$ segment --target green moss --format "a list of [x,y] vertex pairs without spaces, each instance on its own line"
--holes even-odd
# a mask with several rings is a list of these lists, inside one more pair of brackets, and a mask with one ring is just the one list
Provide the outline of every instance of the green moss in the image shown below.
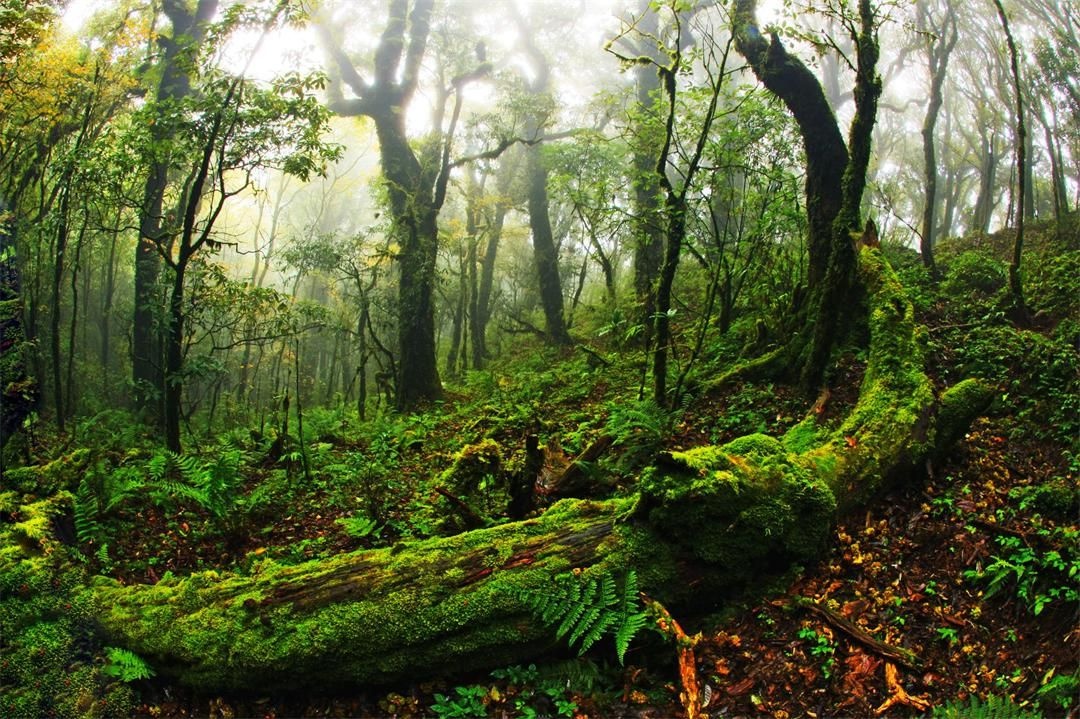
[[407,544],[396,552],[389,549],[370,550],[288,567],[260,565],[250,578],[204,573],[152,586],[128,587],[104,580],[97,580],[91,590],[102,609],[100,621],[115,641],[143,656],[160,672],[173,672],[184,681],[204,688],[249,686],[271,680],[277,686],[335,685],[384,681],[419,671],[454,671],[488,665],[501,654],[509,661],[527,655],[532,644],[549,640],[548,634],[531,620],[517,598],[518,588],[538,588],[560,573],[609,562],[624,567],[622,526],[617,533],[614,519],[628,510],[632,499],[603,502],[562,501],[539,519]]
[[826,439],[828,434],[818,423],[816,416],[810,415],[788,430],[781,439],[782,444],[787,451],[798,454],[809,451],[814,448],[821,445]]
[[641,479],[642,512],[661,535],[677,542],[702,561],[715,565],[728,582],[737,583],[760,573],[763,567],[805,560],[820,552],[834,519],[835,501],[830,490],[782,451],[779,442],[758,436],[734,442],[735,447],[749,452],[750,458],[726,452],[733,447],[703,448],[673,456],[681,466],[652,470]]
[[729,454],[760,459],[769,456],[778,456],[784,454],[785,450],[780,441],[773,437],[762,434],[751,434],[733,440],[722,447],[723,451]]
[[18,508],[18,515],[30,518],[19,525],[0,524],[0,687],[0,717],[34,717],[51,716],[67,718],[126,717],[133,713],[135,696],[131,688],[113,683],[111,679],[102,675],[94,656],[96,642],[93,633],[93,619],[100,610],[85,590],[85,575],[80,565],[71,561],[65,548],[51,536],[49,518],[68,505],[71,496],[59,496]]
[[19,467],[5,468],[4,477],[5,485],[21,493],[30,493],[38,491],[38,480],[39,468],[31,466],[27,467]]
[[938,453],[942,453],[958,440],[967,429],[974,418],[986,411],[993,399],[994,393],[993,388],[976,379],[967,379],[947,389],[940,397],[936,421],[937,433],[935,440]]

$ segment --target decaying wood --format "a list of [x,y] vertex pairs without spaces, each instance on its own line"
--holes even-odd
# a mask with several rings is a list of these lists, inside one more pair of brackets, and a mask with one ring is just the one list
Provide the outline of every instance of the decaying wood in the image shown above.
[[577,455],[563,471],[550,485],[547,493],[551,496],[561,498],[569,497],[588,496],[595,492],[596,488],[589,486],[589,476],[584,467],[589,463],[595,462],[607,452],[614,442],[614,438],[609,435],[602,435]]
[[525,459],[522,469],[510,478],[509,486],[510,498],[508,509],[508,514],[511,519],[516,520],[524,519],[535,507],[536,484],[543,467],[544,453],[539,444],[539,436],[535,433],[531,433],[526,437],[525,450]]
[[688,719],[697,719],[702,716],[702,704],[694,648],[700,639],[700,634],[688,636],[680,625],[662,604],[642,593],[642,598],[646,607],[655,619],[659,631],[676,647],[678,660],[680,682],[682,687],[679,697]]
[[899,672],[895,664],[886,661],[885,668],[885,677],[888,690],[890,694],[889,698],[874,711],[874,716],[880,716],[896,705],[906,706],[919,712],[924,712],[931,707],[930,702],[925,699],[908,694],[899,681]]
[[433,489],[438,494],[448,500],[464,523],[467,529],[478,529],[488,524],[488,520],[482,516],[466,502],[444,488],[438,486]]

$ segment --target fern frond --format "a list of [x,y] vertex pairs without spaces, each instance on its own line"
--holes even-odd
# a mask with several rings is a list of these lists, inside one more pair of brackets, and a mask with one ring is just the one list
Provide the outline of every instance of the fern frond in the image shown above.
[[126,649],[115,647],[104,647],[107,662],[102,669],[103,674],[115,677],[124,682],[130,682],[142,679],[148,679],[155,675],[154,671],[141,657]]
[[81,480],[75,494],[75,500],[73,504],[73,512],[77,538],[80,543],[91,543],[101,535],[100,510],[98,500],[91,490],[85,475]]
[[646,626],[648,622],[648,616],[646,612],[640,612],[624,616],[623,620],[614,633],[614,641],[619,662],[623,665],[625,655],[630,643],[640,630]]
[[568,646],[577,646],[580,655],[585,652],[604,636],[613,635],[620,663],[630,642],[639,630],[648,623],[638,597],[636,576],[631,569],[621,583],[621,593],[615,578],[607,572],[587,579],[569,575],[560,576],[549,591],[522,590],[518,592],[518,597],[544,625],[553,628],[558,638],[566,638]]
[[[587,617],[588,622],[583,622],[577,633],[580,637],[580,642],[578,650],[579,655],[583,654],[600,639],[609,633],[611,627],[616,624],[618,617],[609,611],[595,607],[595,618]],[[590,610],[591,615],[594,610]]]
[[171,453],[165,454],[159,453],[150,459],[147,465],[148,475],[151,481],[157,483],[162,481],[166,478],[169,467],[169,457]]
[[598,590],[598,582],[593,579],[576,585],[581,588],[580,597],[574,600],[566,613],[556,631],[556,636],[561,639],[570,631],[574,630],[568,643],[572,646],[580,635],[580,622],[585,621],[586,614],[596,607],[595,603]]

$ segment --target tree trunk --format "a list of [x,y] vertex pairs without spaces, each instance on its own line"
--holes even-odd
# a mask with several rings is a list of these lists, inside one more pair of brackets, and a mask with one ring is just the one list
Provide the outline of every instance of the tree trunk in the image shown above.
[[929,18],[929,10],[925,1],[919,5],[921,24],[931,34],[932,40],[928,48],[930,80],[930,94],[922,131],[924,158],[925,195],[920,243],[920,251],[924,265],[933,277],[937,274],[933,252],[936,236],[936,221],[938,170],[935,148],[935,132],[938,115],[943,103],[942,89],[947,73],[949,58],[958,38],[955,15],[948,4],[945,9],[947,15],[944,21],[949,27],[948,36],[940,36],[936,34],[939,29]]
[[473,369],[482,369],[489,354],[486,343],[486,329],[492,313],[492,305],[495,263],[506,215],[508,211],[508,196],[513,182],[520,153],[512,150],[504,155],[499,167],[496,186],[496,199],[494,213],[486,233],[487,240],[481,261],[477,294],[476,311],[472,319],[473,335]]
[[1015,95],[1017,132],[1016,143],[1016,164],[1018,181],[1016,223],[1016,232],[1012,259],[1009,269],[1009,284],[1015,322],[1022,326],[1030,325],[1030,318],[1023,292],[1021,273],[1021,263],[1025,226],[1027,215],[1028,168],[1027,153],[1028,142],[1023,93],[1018,64],[1018,54],[1005,10],[1000,0],[993,0],[1003,27],[1009,50],[1013,87]]
[[[457,295],[454,302],[451,335],[451,343],[446,362],[446,373],[450,376],[457,376],[459,372],[459,356],[465,355],[462,349],[462,342],[469,296],[468,290],[465,246],[458,246],[458,280]],[[470,242],[472,238],[465,238],[464,242]]]
[[519,596],[522,590],[545,590],[557,575],[582,569],[587,575],[636,569],[642,589],[675,609],[708,608],[766,576],[820,556],[837,515],[858,509],[888,486],[915,473],[927,457],[942,453],[992,397],[992,391],[974,380],[961,383],[936,400],[925,372],[910,302],[878,250],[861,251],[861,275],[871,307],[869,361],[857,405],[837,430],[823,435],[813,413],[780,439],[754,434],[719,447],[704,447],[660,457],[656,467],[643,473],[636,496],[605,501],[563,500],[539,517],[449,537],[418,541],[285,567],[266,561],[244,575],[204,572],[151,585],[127,586],[101,578],[89,590],[99,609],[98,622],[109,641],[136,651],[159,671],[205,691],[262,687],[297,688],[367,684],[442,676],[529,660],[553,645],[550,632],[531,619]]
[[[156,287],[162,262],[159,248],[163,240],[163,200],[168,184],[169,167],[166,158],[152,161],[145,183],[139,221],[139,236],[135,256],[132,372],[135,407],[159,421],[164,410],[165,376],[162,364],[162,335],[156,328],[155,318],[160,307]],[[156,94],[156,101],[168,108],[184,99],[190,92],[190,54],[204,36],[207,24],[217,10],[218,0],[200,0],[194,9],[180,0],[165,0],[163,8],[172,25],[172,36],[160,40],[163,47],[161,78]],[[172,130],[168,121],[154,123],[152,130],[153,141],[158,142],[168,138]]]
[[990,224],[995,203],[994,194],[996,174],[998,162],[996,142],[996,132],[991,131],[988,136],[983,128],[982,145],[982,161],[979,174],[980,185],[973,214],[972,229],[982,234],[986,234],[989,230]]
[[170,297],[168,323],[165,335],[165,362],[164,423],[166,448],[179,454],[182,450],[180,435],[181,407],[183,391],[182,367],[183,363],[184,311],[184,285],[187,261],[182,257],[175,267],[172,291]]
[[[18,431],[26,417],[34,410],[37,397],[36,382],[28,375],[26,357],[26,335],[23,324],[23,302],[17,258],[15,252],[16,244],[13,224],[3,220],[0,224],[0,450],[4,448],[11,436]],[[0,214],[7,210],[6,204],[0,198]],[[4,467],[3,460],[4,453],[0,451],[0,475]]]
[[[655,311],[655,291],[663,256],[664,237],[660,209],[660,183],[655,171],[657,154],[663,143],[652,128],[659,125],[660,78],[654,65],[637,64],[635,70],[637,113],[633,152],[634,221],[635,225],[633,253],[634,287],[638,310],[636,321],[643,326],[642,341],[645,347],[651,346]],[[644,36],[659,37],[659,15],[649,9],[649,0],[641,0],[639,26]],[[655,47],[644,41],[636,50],[642,54],[646,54],[658,65],[663,61]]]
[[545,330],[548,338],[553,344],[564,345],[572,343],[565,324],[563,296],[558,263],[558,256],[549,215],[547,184],[548,173],[541,156],[542,147],[538,144],[528,148],[527,160],[528,206],[533,245],[535,265],[541,302],[545,317]]

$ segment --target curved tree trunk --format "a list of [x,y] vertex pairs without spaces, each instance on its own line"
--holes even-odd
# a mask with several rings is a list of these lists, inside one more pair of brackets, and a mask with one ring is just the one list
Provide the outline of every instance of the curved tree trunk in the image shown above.
[[864,189],[881,82],[875,71],[879,52],[874,24],[876,16],[870,0],[858,1],[858,22],[850,19],[857,60],[854,94],[856,108],[846,146],[835,116],[818,79],[799,59],[789,54],[775,33],[768,41],[762,36],[756,20],[756,0],[736,0],[733,19],[737,51],[745,57],[760,81],[784,103],[799,125],[807,158],[806,198],[809,227],[808,281],[811,311],[803,338],[791,344],[799,356],[801,380],[805,390],[814,392],[823,381],[829,355],[839,333],[852,318],[855,260],[850,233],[860,228],[860,202]]
[[715,603],[762,576],[820,555],[837,514],[859,507],[957,438],[990,398],[990,391],[975,381],[961,383],[937,400],[924,370],[910,303],[878,250],[861,252],[861,276],[871,302],[871,356],[857,405],[839,428],[829,433],[817,427],[814,414],[779,439],[755,434],[724,445],[665,455],[640,478],[637,496],[605,501],[563,500],[539,517],[449,537],[418,541],[287,567],[264,561],[244,575],[203,572],[150,585],[127,586],[102,578],[90,589],[102,631],[114,642],[136,651],[160,671],[201,689],[351,685],[443,675],[527,660],[553,645],[549,632],[532,620],[519,598],[521,590],[544,589],[557,575],[581,568],[587,575],[636,568],[642,590],[676,608]]

